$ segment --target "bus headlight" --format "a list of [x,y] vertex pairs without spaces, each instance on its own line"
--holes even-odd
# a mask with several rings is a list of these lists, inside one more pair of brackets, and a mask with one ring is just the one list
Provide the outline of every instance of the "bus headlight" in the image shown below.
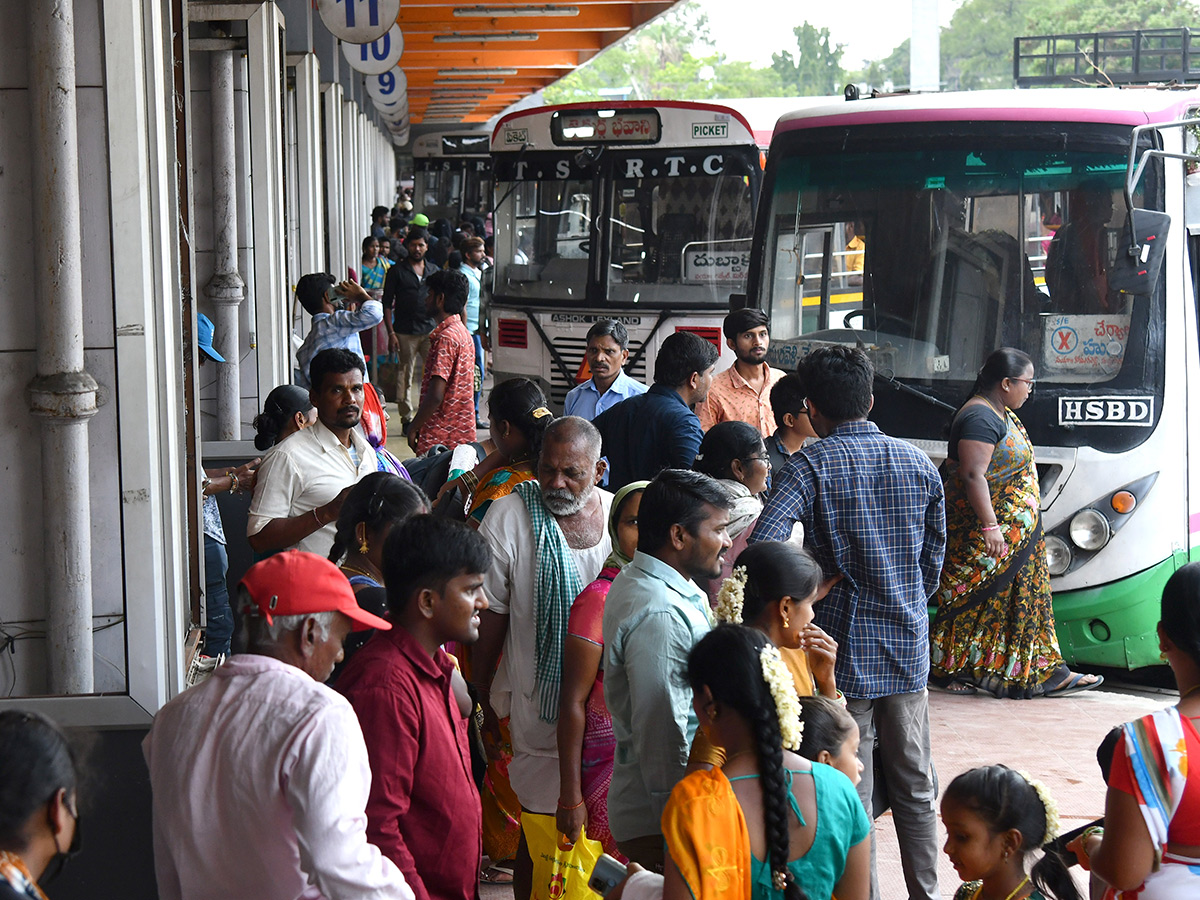
[[1089,551],[1096,551],[1104,547],[1108,542],[1111,536],[1111,530],[1108,520],[1095,509],[1083,509],[1070,520],[1069,533],[1071,539],[1079,548]]
[[1055,535],[1046,535],[1045,540],[1046,556],[1049,573],[1054,576],[1062,575],[1067,572],[1073,560],[1073,556],[1070,546],[1061,538]]

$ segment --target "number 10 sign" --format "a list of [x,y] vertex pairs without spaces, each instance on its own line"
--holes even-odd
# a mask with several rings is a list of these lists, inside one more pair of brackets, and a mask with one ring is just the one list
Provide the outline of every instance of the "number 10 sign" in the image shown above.
[[367,75],[378,75],[388,71],[396,66],[402,56],[404,45],[403,35],[398,24],[391,26],[389,31],[380,38],[372,42],[359,45],[348,43],[342,43],[343,53],[349,65],[354,69]]
[[365,44],[378,41],[395,25],[400,8],[400,0],[318,0],[318,10],[322,21],[331,34],[343,41],[355,44]]

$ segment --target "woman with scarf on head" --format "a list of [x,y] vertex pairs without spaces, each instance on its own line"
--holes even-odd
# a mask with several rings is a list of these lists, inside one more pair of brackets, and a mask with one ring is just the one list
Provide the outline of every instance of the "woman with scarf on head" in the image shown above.
[[570,841],[577,841],[585,826],[589,838],[600,841],[609,855],[623,859],[608,828],[607,795],[612,773],[616,742],[604,697],[602,660],[604,647],[602,625],[605,601],[613,580],[623,566],[629,563],[637,547],[637,522],[642,494],[649,482],[637,480],[619,489],[612,502],[608,526],[613,549],[597,579],[583,590],[570,608],[564,652],[557,736],[560,767],[560,793],[556,817],[558,830]]
[[38,883],[52,867],[54,877],[64,861],[77,852],[80,837],[77,790],[77,761],[64,735],[54,723],[39,714],[17,710],[0,711],[0,900],[46,898]]

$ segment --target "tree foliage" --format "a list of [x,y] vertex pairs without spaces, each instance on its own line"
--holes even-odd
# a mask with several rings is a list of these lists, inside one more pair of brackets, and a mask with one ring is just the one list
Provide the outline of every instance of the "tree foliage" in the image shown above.
[[844,52],[844,45],[832,43],[829,28],[818,29],[809,23],[805,22],[793,29],[797,47],[795,55],[787,50],[772,54],[772,69],[778,74],[786,95],[805,96],[826,96],[840,93],[846,78],[840,62]]
[[590,61],[545,90],[544,99],[550,104],[619,98],[639,100],[658,99],[727,99],[751,96],[783,96],[784,90],[778,75],[770,68],[756,68],[749,63],[730,61],[715,49],[706,16],[697,3],[689,2],[678,6],[599,54]]

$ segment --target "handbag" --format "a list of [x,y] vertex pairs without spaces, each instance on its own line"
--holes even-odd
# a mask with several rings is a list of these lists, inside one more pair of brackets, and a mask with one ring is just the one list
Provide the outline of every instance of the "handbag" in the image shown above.
[[587,838],[585,828],[575,845],[568,844],[557,829],[555,816],[522,811],[521,824],[533,864],[533,874],[531,900],[596,900],[588,884],[588,879],[598,859],[604,853],[601,842]]

